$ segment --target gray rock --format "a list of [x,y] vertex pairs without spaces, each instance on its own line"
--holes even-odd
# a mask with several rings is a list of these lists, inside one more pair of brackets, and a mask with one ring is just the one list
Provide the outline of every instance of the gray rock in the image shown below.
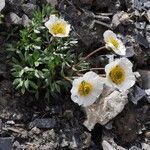
[[138,70],[141,76],[143,89],[150,89],[150,71],[146,70]]
[[149,44],[147,40],[142,34],[138,32],[135,36],[134,39],[135,37],[135,41],[146,48],[150,47],[149,46]]
[[9,125],[14,125],[16,123],[12,120],[9,120],[5,123]]
[[35,6],[37,2],[37,1],[38,0],[30,0],[30,3],[34,4]]
[[146,38],[149,44],[149,48],[150,46],[150,25],[147,25],[146,28]]
[[135,22],[135,25],[137,29],[139,29],[144,30],[146,25],[146,22]]
[[41,133],[41,130],[39,128],[35,127],[34,128],[33,127],[31,131],[35,134],[37,134],[37,135]]
[[150,10],[148,10],[146,15],[147,19],[149,22],[150,24]]
[[104,136],[104,141],[103,139],[102,144],[103,150],[128,150],[116,144],[112,138],[106,138],[106,141]]
[[134,49],[133,46],[127,46],[126,49],[126,57],[131,57],[135,55]]
[[0,140],[0,149],[3,150],[12,150],[12,147],[13,143],[12,145],[13,138],[11,137],[1,137]]
[[54,128],[56,124],[56,120],[53,118],[44,118],[42,119],[36,119],[32,122],[31,122],[30,126],[32,127],[36,127],[40,129],[50,129]]
[[150,150],[150,143],[146,144],[148,143],[141,143],[142,147],[142,150]]
[[56,6],[58,3],[58,1],[57,0],[45,0],[48,2],[46,3],[50,3],[52,6]]
[[16,140],[13,144],[13,148],[16,150],[21,150],[21,146],[19,142],[17,141]]
[[142,150],[136,146],[132,146],[129,150]]
[[2,130],[2,120],[0,118],[0,133]]
[[5,6],[5,0],[0,0],[0,13]]
[[133,7],[139,10],[142,10],[142,3],[138,0],[134,0],[133,3],[134,1],[133,6]]
[[132,90],[129,94],[129,100],[130,100],[135,104],[137,104],[139,100],[141,100],[145,95],[146,97],[146,93],[145,90],[144,90],[137,86],[136,85],[133,89],[132,87]]
[[32,22],[27,15],[24,14],[22,17],[22,25],[25,26],[29,26],[31,23]]
[[150,10],[150,1],[146,1],[143,5],[144,7]]
[[11,11],[9,17],[10,15],[10,21],[13,25],[14,24],[20,25],[22,22],[22,18],[21,18],[16,14],[12,12]]
[[145,132],[145,137],[148,139],[150,139],[150,130]]
[[23,4],[22,6],[22,10],[29,16],[31,16],[33,12],[36,8],[36,5],[35,5],[31,3],[26,3],[28,4]]
[[124,25],[128,24],[131,20],[130,19],[128,13],[127,13],[123,11],[120,12],[115,14],[112,19],[112,26],[115,27],[116,27],[120,24],[124,24]]
[[[104,125],[106,124],[120,113],[123,109],[125,105],[128,101],[127,96],[127,92],[125,93],[121,93],[118,91],[116,91],[110,92],[112,90],[108,89],[109,92],[108,92],[105,89],[104,95],[101,96],[97,101],[97,102],[92,105],[88,107],[83,108],[85,111],[87,116],[87,120],[85,120],[84,125],[91,131],[96,123],[101,123],[99,124]],[[107,96],[106,93],[110,93]]]

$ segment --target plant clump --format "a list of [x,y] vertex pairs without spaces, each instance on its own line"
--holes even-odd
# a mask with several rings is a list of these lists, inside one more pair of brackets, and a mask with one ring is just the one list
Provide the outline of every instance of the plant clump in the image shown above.
[[[44,93],[46,99],[49,99],[50,97],[62,92],[63,91],[67,90],[70,84],[66,79],[65,81],[65,75],[70,76],[72,75],[72,71],[69,71],[73,64],[80,59],[82,54],[78,55],[75,53],[74,48],[78,41],[74,38],[69,37],[69,33],[68,26],[70,29],[70,25],[61,18],[56,10],[52,6],[48,5],[42,8],[42,10],[39,9],[35,11],[33,16],[32,23],[29,27],[25,27],[24,29],[20,30],[20,37],[18,43],[12,43],[7,45],[7,49],[10,57],[12,61],[11,65],[12,67],[11,72],[14,78],[14,82],[13,83],[16,89],[20,89],[23,94],[27,91],[35,93],[38,99],[40,93]],[[61,36],[53,36],[46,27],[51,22],[47,21],[50,16],[51,20],[53,17],[53,24],[55,20],[57,21],[56,26],[57,27],[58,22],[64,24],[62,25],[67,26],[67,36]],[[83,63],[81,65],[81,69],[88,65]]]

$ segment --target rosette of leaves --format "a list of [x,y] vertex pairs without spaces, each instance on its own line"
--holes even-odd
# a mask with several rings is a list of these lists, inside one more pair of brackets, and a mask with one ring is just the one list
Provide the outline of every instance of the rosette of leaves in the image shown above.
[[[13,83],[16,89],[20,89],[23,94],[27,91],[35,93],[38,99],[39,94],[44,93],[46,99],[50,99],[49,98],[67,90],[70,84],[64,77],[65,76],[71,77],[73,73],[72,66],[82,58],[81,54],[77,55],[74,50],[74,48],[77,44],[77,40],[71,37],[61,38],[52,37],[44,26],[44,20],[52,14],[58,15],[58,12],[51,6],[44,6],[41,11],[39,8],[33,15],[32,24],[28,27],[23,28],[25,29],[20,30],[19,41],[16,43],[12,43],[7,45],[8,53],[12,63],[11,64],[12,68],[11,71],[14,78],[14,82]],[[87,68],[88,64],[83,62],[79,67],[83,69]]]

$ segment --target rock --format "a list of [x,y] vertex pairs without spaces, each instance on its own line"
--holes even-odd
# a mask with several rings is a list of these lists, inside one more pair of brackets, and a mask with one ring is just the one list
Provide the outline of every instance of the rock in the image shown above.
[[3,150],[12,150],[12,144],[13,138],[11,137],[1,137],[0,140],[0,149]]
[[149,48],[150,46],[150,25],[147,25],[146,28],[146,38],[149,44]]
[[117,13],[113,16],[112,21],[112,26],[114,27],[116,27],[120,24],[124,24],[123,25],[129,24],[130,21],[131,23],[131,21],[129,17],[128,13],[127,13],[123,11]]
[[50,129],[54,128],[56,124],[56,120],[53,118],[44,118],[42,119],[36,119],[32,122],[31,122],[30,126],[32,127],[36,127],[40,129]]
[[68,118],[72,118],[73,116],[73,111],[71,110],[65,110],[64,114],[63,115]]
[[150,1],[145,1],[147,2],[144,2],[143,6],[148,10],[150,10]]
[[10,16],[10,21],[13,25],[14,24],[20,25],[22,22],[22,18],[21,18],[16,14],[12,12],[10,12],[9,18]]
[[17,141],[16,140],[13,144],[13,149],[17,150],[21,150],[21,146],[19,142]]
[[[113,138],[104,137],[104,141],[103,139],[102,144],[103,150],[128,150],[124,148],[120,146],[119,146],[114,142]],[[105,140],[105,138],[106,138],[106,139]]]
[[102,143],[103,150],[115,150],[108,142],[104,140]]
[[135,22],[135,25],[137,29],[144,30],[146,25],[146,22]]
[[104,90],[105,92],[105,94],[100,97],[97,101],[97,102],[92,105],[88,107],[82,108],[84,109],[87,116],[87,120],[84,121],[84,125],[91,131],[96,123],[100,123],[101,125],[105,125],[107,123],[119,114],[123,109],[125,105],[128,101],[127,97],[127,93],[121,93],[118,91],[109,92],[112,90],[108,89],[108,91]]
[[41,130],[39,128],[35,127],[34,128],[33,127],[31,131],[35,134],[37,134],[37,135],[41,133]]
[[5,6],[5,0],[0,0],[0,13]]
[[83,141],[83,148],[88,148],[90,146],[91,142],[91,134],[87,132],[84,132],[83,135],[82,139]]
[[46,3],[50,3],[52,6],[56,6],[58,3],[58,1],[57,0],[45,0],[48,2]]
[[42,137],[48,140],[54,140],[57,135],[56,135],[54,130],[52,128],[51,130],[43,132],[43,133]]
[[[113,128],[112,130],[116,136],[116,139],[120,141],[119,142],[123,145],[136,140],[139,135],[140,127],[141,129],[139,122],[137,118],[137,113],[138,115],[137,111],[136,111],[131,103],[128,103],[125,108],[122,112],[122,113],[117,116],[114,120],[113,124]],[[140,115],[139,118],[143,116],[144,118],[145,114],[143,112],[139,112]]]
[[149,144],[143,143],[141,143],[142,147],[142,150],[150,150],[150,142]]
[[145,133],[145,137],[149,139],[150,139],[150,131],[146,131]]
[[135,41],[146,48],[150,47],[149,46],[149,44],[147,40],[142,34],[138,32],[135,36],[134,39],[135,37]]
[[77,142],[75,137],[73,136],[72,135],[72,140],[69,145],[70,145],[70,148],[73,149],[78,148]]
[[146,89],[145,91],[147,95],[147,99],[149,103],[150,101],[150,89]]
[[133,7],[140,11],[142,10],[142,5],[143,7],[144,1],[142,0],[134,0],[133,3]]
[[127,46],[126,49],[126,57],[131,57],[135,55],[134,49],[133,46]]
[[5,123],[9,125],[14,125],[16,123],[12,120],[8,121]]
[[22,24],[23,26],[27,26],[28,27],[31,23],[32,22],[27,15],[24,14],[22,17]]
[[2,131],[2,127],[3,123],[2,125],[2,120],[0,118],[0,132]]
[[138,70],[139,74],[140,73],[142,81],[142,85],[143,89],[150,89],[150,71],[148,70]]
[[145,95],[146,97],[146,92],[144,90],[137,86],[133,86],[135,87],[130,90],[132,90],[129,94],[129,100],[130,100],[135,104],[137,105],[138,101],[141,100]]
[[150,107],[147,105],[143,105],[145,106],[140,106],[142,107],[138,108],[136,113],[137,115],[137,119],[141,121],[141,122],[145,124],[150,121],[150,114],[149,116],[150,112]]
[[64,148],[62,147],[67,147],[69,144],[68,140],[64,139],[63,139],[61,143],[61,147]]
[[150,24],[150,10],[148,10],[146,14],[147,19],[149,22]]
[[24,4],[21,6],[23,11],[27,14],[25,15],[32,16],[33,11],[36,9],[36,5],[35,5],[31,3],[27,3],[25,4]]
[[112,123],[114,123],[110,121],[109,123],[105,125],[105,128],[108,130],[112,129]]
[[142,150],[136,146],[132,146],[129,150]]

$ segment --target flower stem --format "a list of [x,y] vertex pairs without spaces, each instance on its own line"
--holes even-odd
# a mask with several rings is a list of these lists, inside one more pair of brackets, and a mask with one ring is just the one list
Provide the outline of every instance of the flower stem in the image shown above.
[[89,68],[91,69],[86,69],[78,70],[78,72],[90,71],[103,70],[105,69],[103,68]]
[[90,53],[85,57],[78,63],[73,66],[73,68],[77,67],[78,66],[84,61],[90,57],[94,54],[101,50],[105,48],[105,46],[101,47],[95,50]]
[[63,76],[63,78],[71,83],[72,83],[72,81],[69,77]]

